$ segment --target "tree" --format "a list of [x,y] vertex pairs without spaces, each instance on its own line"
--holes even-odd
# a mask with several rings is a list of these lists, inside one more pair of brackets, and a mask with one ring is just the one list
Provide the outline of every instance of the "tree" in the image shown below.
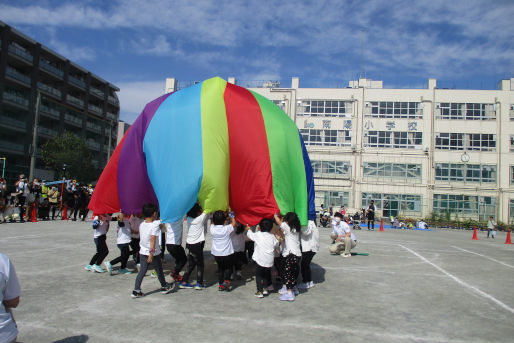
[[[72,133],[65,131],[63,134],[59,135],[48,141],[41,147],[42,158],[45,166],[55,172],[56,178],[61,179],[62,177],[75,179],[81,182],[89,182],[97,179],[100,171],[96,169],[92,163],[92,155],[86,144],[84,139],[79,137]],[[66,164],[66,171],[63,170],[63,164]]]

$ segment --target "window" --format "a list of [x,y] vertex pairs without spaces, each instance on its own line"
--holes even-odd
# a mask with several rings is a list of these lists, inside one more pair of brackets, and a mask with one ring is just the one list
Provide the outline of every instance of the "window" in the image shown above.
[[350,162],[344,161],[316,161],[312,160],[311,163],[313,170],[314,176],[329,176],[345,178],[350,178],[351,174],[351,167]]
[[388,131],[367,131],[365,134],[365,139],[364,146],[370,147],[391,148],[405,148],[410,149],[421,148],[422,140],[422,132],[410,132]]
[[510,107],[510,119],[511,121],[514,120],[514,104],[511,104]]
[[471,150],[490,151],[494,151],[496,148],[496,135],[492,134],[480,134],[448,133],[436,133],[436,140],[435,145],[436,149],[449,150],[464,150],[465,148]]
[[422,108],[421,103],[415,102],[370,102],[371,109],[371,113],[366,114],[366,116],[374,117],[379,118],[395,118],[422,119]]
[[338,208],[342,206],[348,207],[349,202],[350,204],[349,192],[337,191],[323,191],[319,192],[316,192],[316,203],[324,204],[324,206],[327,210],[330,207]]
[[297,109],[297,116],[318,117],[350,117],[352,112],[352,102],[348,101],[328,100],[302,100],[298,102]]
[[464,120],[494,120],[496,117],[496,113],[494,104],[470,103],[436,103],[436,119]]
[[510,166],[510,184],[513,185],[514,185],[514,166]]
[[450,181],[467,182],[490,183],[496,183],[496,165],[457,164],[437,163],[435,168],[436,170],[435,179],[438,181]]
[[513,152],[514,152],[514,135],[511,135],[510,138],[510,151]]
[[376,207],[376,211],[382,211],[382,215],[386,217],[393,216],[395,217],[401,215],[421,215],[422,201],[420,195],[404,194],[392,194],[370,193],[366,193],[362,192],[361,203],[362,208],[367,208],[371,200],[373,200]]
[[364,178],[380,178],[401,179],[405,180],[409,179],[416,180],[421,180],[421,164],[409,164],[387,163],[382,163],[364,162],[363,165],[363,170]]
[[283,111],[287,113],[286,108],[286,101],[282,100],[272,100],[272,102],[276,105]]
[[476,216],[480,220],[485,220],[490,216],[494,216],[496,208],[496,197],[477,196],[446,194],[434,194],[433,209],[435,213],[447,213],[449,216],[462,214],[463,215]]
[[301,134],[304,141],[306,145],[331,146],[351,146],[351,130],[329,130],[307,129],[300,129]]

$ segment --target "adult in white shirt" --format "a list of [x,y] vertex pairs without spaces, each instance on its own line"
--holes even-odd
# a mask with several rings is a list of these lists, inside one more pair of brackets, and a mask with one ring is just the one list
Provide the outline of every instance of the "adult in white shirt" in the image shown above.
[[14,343],[18,334],[17,327],[12,314],[12,308],[18,307],[21,291],[20,285],[15,271],[14,266],[10,260],[6,255],[0,254],[0,332],[0,342]]
[[298,284],[298,288],[307,289],[314,286],[313,280],[312,282],[311,268],[310,264],[314,256],[319,250],[319,231],[316,225],[314,220],[309,220],[307,227],[303,228],[300,234],[301,242],[302,255],[300,268],[302,276],[302,283]]
[[271,231],[273,227],[273,222],[269,219],[262,219],[259,225],[259,231],[248,230],[251,228],[247,226],[247,237],[255,243],[255,249],[252,258],[255,262],[255,275],[257,291],[255,294],[258,298],[262,298],[268,294],[268,285],[271,285],[271,269],[274,263],[275,251],[279,244],[279,242],[275,236]]
[[282,279],[284,283],[283,288],[278,292],[282,294],[279,299],[285,301],[294,301],[295,297],[298,293],[297,288],[297,282],[299,271],[299,263],[301,258],[300,237],[301,225],[298,216],[293,212],[289,212],[284,216],[283,220],[277,215],[275,215],[275,220],[284,236],[284,246],[282,254],[283,258],[282,265]]
[[105,261],[106,270],[107,269],[111,276],[113,271],[112,265],[119,263],[121,263],[120,269],[118,271],[119,274],[131,274],[132,272],[126,269],[127,264],[130,254],[131,231],[130,222],[128,218],[121,213],[117,218],[117,245],[120,251],[120,256],[110,261]]
[[230,214],[230,223],[226,224],[226,217],[224,211],[216,211],[213,215],[212,220],[213,224],[210,228],[210,231],[212,238],[211,252],[215,259],[218,266],[218,271],[219,291],[231,291],[230,279],[230,275],[232,271],[232,262],[234,250],[232,243],[231,236],[237,224],[233,213]]
[[331,238],[335,240],[335,243],[328,250],[333,254],[342,254],[343,257],[351,257],[350,250],[353,249],[356,245],[357,240],[356,237],[351,230],[349,225],[344,221],[344,217],[339,213],[336,213],[335,217],[336,221],[335,225],[333,225],[333,232]]
[[178,221],[171,223],[165,223],[166,233],[166,247],[168,251],[175,261],[175,267],[173,271],[170,275],[176,281],[181,281],[182,277],[180,273],[187,261],[187,259],[184,248],[182,246],[182,240],[183,226],[184,218],[180,218]]
[[[186,247],[188,250],[188,265],[179,287],[182,289],[194,289],[201,290],[205,288],[203,284],[204,262],[203,251],[205,243],[205,235],[207,219],[207,214],[203,212],[201,207],[197,202],[187,214],[188,230],[186,241]],[[196,267],[197,271],[197,281],[195,286],[189,283],[189,277]]]

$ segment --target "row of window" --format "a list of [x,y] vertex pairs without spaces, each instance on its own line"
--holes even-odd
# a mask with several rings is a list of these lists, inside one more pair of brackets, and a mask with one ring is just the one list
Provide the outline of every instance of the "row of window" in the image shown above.
[[305,116],[316,117],[320,116],[327,117],[345,117],[350,116],[352,111],[351,102],[340,101],[326,100],[304,100],[299,102],[297,108],[297,116]]
[[364,162],[363,165],[363,172],[364,178],[370,177],[373,178],[379,178],[404,179],[414,179],[421,180],[421,164],[414,164],[392,163],[380,163]]
[[468,150],[491,151],[495,151],[496,147],[496,134],[453,133],[436,133],[435,142],[435,148],[445,150]]
[[[481,220],[485,220],[490,216],[495,216],[496,204],[496,197],[450,194],[434,194],[433,203],[433,211],[438,214],[447,213],[452,216],[459,215],[478,215]],[[382,216],[388,217],[395,216],[421,215],[423,203],[421,195],[409,194],[401,194],[369,193],[363,192],[361,196],[361,208],[367,209],[372,199],[376,208],[376,212],[381,212]],[[322,203],[327,208],[332,206],[335,210],[344,205],[346,208],[350,203],[349,192],[339,191],[322,191],[316,193],[316,203],[319,207]],[[509,202],[511,221],[514,221],[514,199]]]
[[[436,103],[436,107],[435,111],[436,119],[449,120],[492,120],[496,119],[496,109],[494,104],[488,103]],[[423,104],[419,102],[377,101],[366,103],[365,116],[379,118],[416,119],[423,119]],[[297,116],[306,116],[345,117],[351,115],[352,111],[352,101],[330,100],[299,100],[297,107]]]
[[436,172],[435,176],[435,180],[442,181],[454,181],[469,182],[492,183],[496,183],[496,165],[464,164],[460,164],[438,163],[435,168]]
[[351,175],[351,166],[349,162],[345,161],[321,161],[311,160],[311,163],[313,170],[314,175],[323,176],[332,176],[344,178],[349,178]]
[[351,146],[351,130],[329,130],[307,129],[300,129],[300,132],[304,141],[306,145],[323,146]]
[[422,132],[412,132],[390,131],[366,131],[365,136],[364,147],[396,148],[421,149],[422,141]]
[[464,120],[494,120],[496,117],[495,107],[494,104],[470,103],[437,103],[436,106],[436,119]]

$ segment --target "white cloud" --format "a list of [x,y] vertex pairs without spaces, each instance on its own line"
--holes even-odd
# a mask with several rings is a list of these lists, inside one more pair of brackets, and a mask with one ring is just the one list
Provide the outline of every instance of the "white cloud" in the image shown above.
[[121,82],[114,83],[121,89],[118,93],[118,97],[120,101],[120,119],[128,123],[132,123],[142,111],[147,103],[164,94],[165,90],[165,80],[151,81]]
[[165,36],[161,34],[154,37],[149,36],[145,37],[140,37],[139,39],[131,41],[132,51],[138,54],[145,55],[164,56],[172,54],[172,48],[170,44]]

